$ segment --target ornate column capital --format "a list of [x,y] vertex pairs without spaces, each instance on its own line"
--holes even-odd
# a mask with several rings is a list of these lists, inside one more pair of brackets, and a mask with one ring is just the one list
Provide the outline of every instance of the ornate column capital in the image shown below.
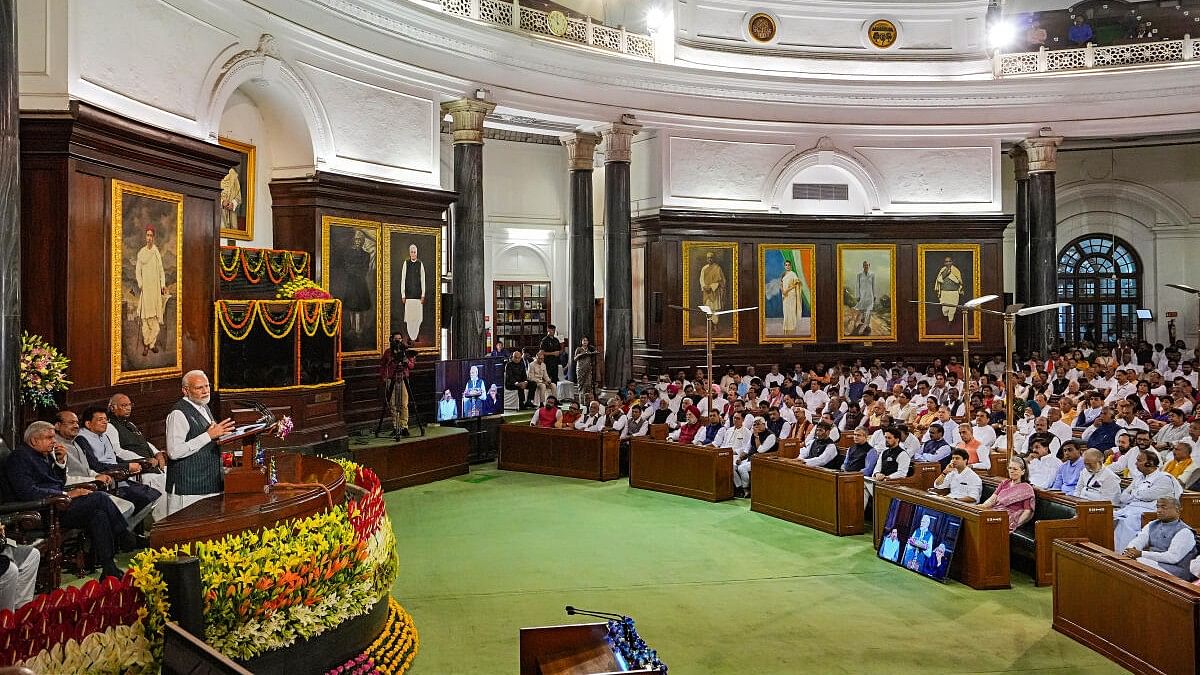
[[451,127],[454,144],[483,144],[484,118],[496,108],[495,102],[470,98],[472,99],[460,99],[442,103],[441,110],[443,117],[448,114],[451,116]]
[[1008,153],[1014,165],[1014,170],[1016,181],[1028,180],[1029,176],[1029,159],[1026,150],[1019,144],[1013,146]]
[[1039,136],[1023,140],[1019,145],[1024,151],[1027,157],[1028,172],[1032,174],[1056,171],[1056,159],[1057,147],[1064,141],[1062,136],[1054,136],[1049,128],[1044,128],[1039,132]]
[[618,162],[631,162],[631,147],[632,139],[641,129],[642,125],[638,123],[633,115],[622,115],[620,121],[598,127],[597,132],[603,135],[605,148],[605,163]]
[[561,136],[560,141],[567,151],[569,163],[569,169],[573,171],[578,170],[592,171],[594,167],[594,153],[602,138],[601,134],[579,130],[574,133]]

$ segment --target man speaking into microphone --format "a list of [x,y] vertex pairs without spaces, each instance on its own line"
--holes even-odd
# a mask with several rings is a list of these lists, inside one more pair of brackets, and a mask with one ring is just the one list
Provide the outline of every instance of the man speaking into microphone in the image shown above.
[[184,375],[182,382],[183,398],[174,405],[166,420],[166,445],[169,461],[167,471],[168,512],[173,513],[195,502],[223,492],[223,476],[220,449],[215,439],[234,430],[235,424],[229,417],[217,423],[208,406],[211,396],[209,379],[202,370],[193,370]]

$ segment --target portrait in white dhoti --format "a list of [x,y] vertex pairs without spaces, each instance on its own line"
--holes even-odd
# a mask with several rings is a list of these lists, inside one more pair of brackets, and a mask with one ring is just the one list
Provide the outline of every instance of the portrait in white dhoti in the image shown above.
[[933,290],[939,301],[942,305],[941,312],[948,322],[953,322],[958,311],[956,306],[961,302],[963,284],[963,278],[961,270],[955,265],[953,259],[947,256],[935,279]]
[[895,298],[896,270],[895,261],[896,249],[895,245],[871,244],[838,244],[838,276],[839,294],[838,313],[839,341],[892,341],[897,339],[895,324],[896,302]]
[[918,337],[923,340],[942,341],[962,338],[964,328],[963,321],[967,321],[968,336],[975,341],[981,336],[976,314],[960,311],[959,306],[981,295],[980,264],[981,246],[977,244],[946,243],[942,244],[920,244],[917,251],[918,265],[917,300],[922,303],[919,307]]

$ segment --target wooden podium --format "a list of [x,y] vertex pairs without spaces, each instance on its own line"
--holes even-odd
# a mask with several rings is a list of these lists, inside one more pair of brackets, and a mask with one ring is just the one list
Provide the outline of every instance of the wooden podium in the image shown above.
[[240,444],[242,456],[240,462],[235,462],[234,466],[226,471],[224,477],[224,493],[229,494],[239,494],[262,493],[266,490],[266,467],[255,467],[254,462],[258,436],[271,430],[275,425],[257,423],[236,428],[233,432],[217,439],[218,445],[224,447]]
[[612,649],[605,639],[608,631],[606,622],[555,626],[520,628],[520,675],[615,675],[619,673],[651,674],[658,671],[648,669],[620,670]]

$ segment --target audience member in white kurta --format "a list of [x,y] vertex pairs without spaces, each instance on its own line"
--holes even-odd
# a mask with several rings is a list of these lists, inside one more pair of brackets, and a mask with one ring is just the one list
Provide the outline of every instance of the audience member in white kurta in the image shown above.
[[648,434],[651,420],[649,415],[642,406],[638,404],[634,404],[631,408],[629,413],[626,417],[626,421],[621,431],[621,440],[637,437],[643,437]]
[[1043,437],[1035,435],[1032,439],[1027,459],[1029,482],[1037,488],[1048,489],[1053,482],[1063,462],[1050,452],[1049,445]]
[[608,398],[605,414],[605,418],[604,429],[623,434],[624,430],[629,422],[629,416],[621,408],[619,399],[615,396]]
[[599,402],[594,400],[589,403],[588,411],[574,423],[575,429],[583,431],[598,432],[602,430],[604,426],[604,415]]
[[949,489],[946,498],[967,503],[978,503],[982,490],[982,481],[978,474],[968,466],[968,453],[960,448],[956,448],[951,451],[949,464],[945,471],[935,480],[934,487],[940,489]]
[[1135,560],[1141,564],[1166,572],[1186,581],[1193,581],[1196,577],[1190,569],[1191,561],[1196,558],[1198,549],[1195,532],[1180,520],[1180,504],[1177,498],[1169,496],[1156,499],[1156,519],[1141,528],[1122,550],[1122,556]]
[[1084,467],[1080,474],[1074,493],[1075,497],[1091,501],[1107,501],[1116,503],[1121,492],[1120,480],[1114,472],[1103,464],[1103,454],[1097,449],[1087,449],[1083,454]]
[[[80,431],[77,415],[70,411],[61,411],[57,413],[54,425],[55,433],[55,441],[66,448],[66,485],[95,481],[103,485],[112,484],[112,478],[106,474],[98,473],[91,468],[84,450],[74,442]],[[126,520],[135,512],[135,504],[109,492],[105,492]]]
[[1182,492],[1180,485],[1173,477],[1159,470],[1159,456],[1153,452],[1139,452],[1137,469],[1143,477],[1132,481],[1128,487],[1119,495],[1116,504],[1120,507],[1114,513],[1114,550],[1124,551],[1142,527],[1142,515],[1156,510],[1157,500],[1163,497],[1178,497]]
[[537,387],[532,398],[532,403],[536,406],[540,406],[549,394],[556,390],[548,372],[544,351],[538,351],[533,361],[527,366],[526,373],[527,381]]
[[7,538],[4,525],[0,523],[0,555],[3,559],[0,563],[0,605],[0,611],[6,610],[13,611],[31,601],[33,597],[40,564],[41,555],[39,550],[33,546],[19,545],[13,540]]
[[735,496],[744,497],[750,496],[750,474],[752,466],[751,456],[776,450],[776,436],[766,428],[765,420],[758,418],[754,420],[748,448],[743,452],[734,452],[734,474]]
[[806,445],[799,457],[807,466],[825,468],[837,457],[838,448],[835,439],[830,438],[831,425],[824,421],[817,424],[814,428],[814,435],[811,440],[806,441]]
[[1057,407],[1051,406],[1045,409],[1045,417],[1048,422],[1048,431],[1057,437],[1061,442],[1065,442],[1073,438],[1073,429],[1062,421],[1062,413]]
[[[936,422],[942,425],[944,434],[944,440],[952,446],[957,446],[960,440],[957,429],[957,424],[953,419],[950,409],[946,405],[939,406]],[[918,441],[922,443],[929,441],[928,428]],[[902,421],[897,419],[896,422]]]

